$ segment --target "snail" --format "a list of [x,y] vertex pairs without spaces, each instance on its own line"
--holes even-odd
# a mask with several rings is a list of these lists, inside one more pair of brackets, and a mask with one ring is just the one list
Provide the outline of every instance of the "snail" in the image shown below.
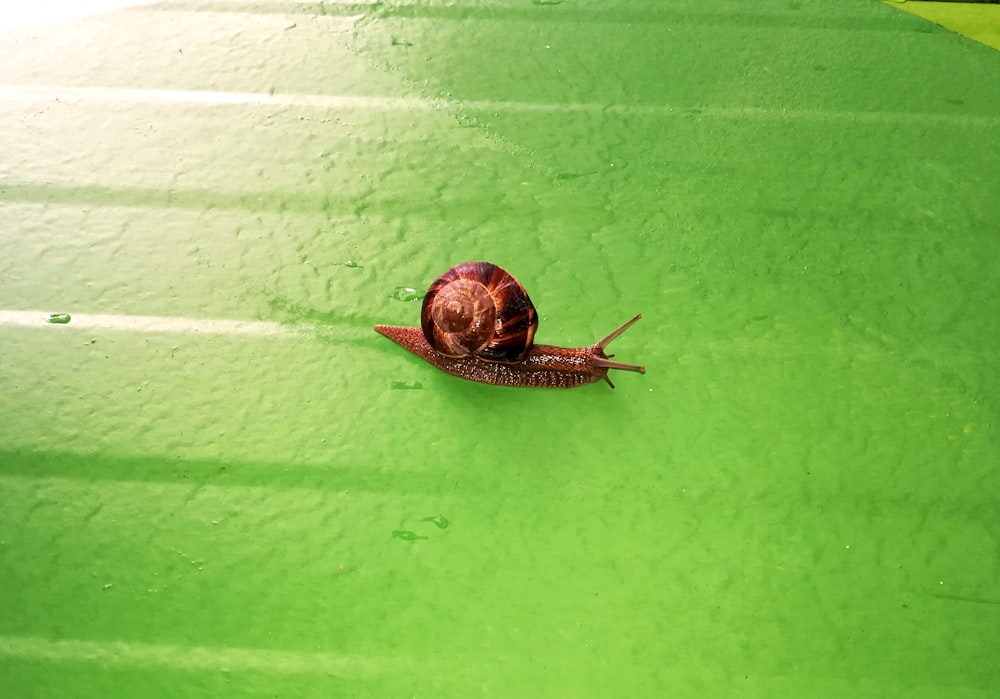
[[432,283],[423,299],[420,328],[380,325],[373,327],[376,331],[449,374],[474,381],[509,386],[570,388],[591,383],[602,379],[615,388],[608,376],[610,368],[645,373],[645,367],[613,361],[604,351],[607,345],[639,319],[640,313],[590,347],[568,348],[532,343],[538,324],[537,313],[524,287],[507,271],[489,262],[466,262],[451,268]]

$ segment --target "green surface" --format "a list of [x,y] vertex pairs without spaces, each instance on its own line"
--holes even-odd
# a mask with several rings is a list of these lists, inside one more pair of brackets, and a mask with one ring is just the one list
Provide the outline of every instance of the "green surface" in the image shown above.
[[[0,683],[6,696],[737,697],[992,697],[1000,680],[1000,576],[998,175],[1000,53],[877,2],[534,2],[318,4],[175,1],[3,34],[0,58],[0,388]],[[622,360],[645,363],[649,372],[565,392],[493,388],[444,375],[370,330],[374,323],[417,324],[419,302],[401,300],[455,262],[480,258],[504,265],[526,285],[541,315],[539,342],[587,345],[638,311],[644,319],[613,347]]]
[[996,49],[1000,49],[1000,4],[996,4],[996,0],[989,0],[977,2],[925,2],[921,1],[909,2],[897,2],[899,8],[929,20],[958,33],[972,38]]

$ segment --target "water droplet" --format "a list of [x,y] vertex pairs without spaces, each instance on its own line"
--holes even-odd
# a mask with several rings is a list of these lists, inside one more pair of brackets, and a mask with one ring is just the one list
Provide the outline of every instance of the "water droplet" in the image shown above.
[[436,517],[425,517],[422,521],[430,522],[440,529],[444,529],[448,527],[450,523],[448,519],[443,515],[439,515]]
[[66,324],[70,322],[71,318],[70,314],[64,313],[51,313],[48,317],[46,322],[54,324]]
[[410,530],[394,530],[392,533],[392,537],[408,541],[414,541],[420,539],[427,539],[430,537],[421,536]]
[[422,389],[422,383],[415,381],[411,382],[393,381],[391,384],[391,390],[415,390]]
[[410,287],[396,287],[396,288],[390,298],[398,301],[407,302],[414,301],[422,298],[422,294],[415,289]]

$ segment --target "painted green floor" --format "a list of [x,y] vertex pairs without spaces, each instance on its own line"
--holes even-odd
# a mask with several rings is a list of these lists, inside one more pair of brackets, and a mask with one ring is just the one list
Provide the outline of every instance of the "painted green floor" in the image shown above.
[[[1000,52],[880,2],[678,0],[674,2],[263,2],[172,0],[57,23],[24,22],[0,35],[0,518],[0,688],[10,697],[959,697],[994,697],[1000,678],[1000,372],[996,360],[1000,329],[1000,159]],[[649,372],[565,392],[494,388],[449,377],[372,332],[374,323],[417,324],[421,290],[452,263],[489,258],[516,273],[540,310],[539,342],[587,345],[638,311],[644,318],[613,346],[620,360],[644,363]]]
[[[899,8],[940,25],[953,31],[981,42],[996,49],[1000,49],[1000,4],[980,2],[928,2],[919,0],[896,3]],[[885,0],[890,3],[895,0]]]

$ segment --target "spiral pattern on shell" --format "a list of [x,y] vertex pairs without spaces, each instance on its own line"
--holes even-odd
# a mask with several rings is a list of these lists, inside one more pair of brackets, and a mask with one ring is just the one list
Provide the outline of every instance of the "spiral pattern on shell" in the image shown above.
[[538,321],[535,309],[524,287],[511,275],[500,267],[487,262],[468,262],[454,266],[438,278],[429,288],[424,298],[421,314],[421,325],[425,338],[434,349],[449,357],[460,357],[474,354],[488,360],[514,362],[520,360],[532,345]]

